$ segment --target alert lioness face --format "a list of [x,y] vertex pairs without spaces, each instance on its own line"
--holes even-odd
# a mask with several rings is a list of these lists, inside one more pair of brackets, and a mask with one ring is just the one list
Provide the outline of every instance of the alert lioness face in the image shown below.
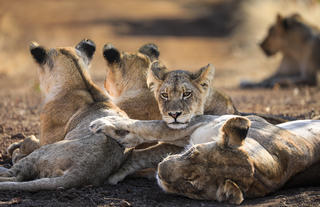
[[158,103],[159,109],[163,119],[170,128],[178,129],[185,128],[188,124],[193,116],[204,114],[204,106],[214,74],[214,68],[210,64],[193,73],[182,70],[169,71],[163,66],[159,66],[158,62],[154,62],[151,66],[147,79],[148,86],[154,91],[155,98]]
[[275,54],[279,51],[284,51],[290,54],[295,51],[299,51],[302,47],[309,39],[308,35],[309,35],[311,28],[304,23],[301,16],[298,14],[294,14],[290,16],[286,17],[282,17],[282,16],[278,14],[275,23],[270,27],[267,35],[263,41],[260,46],[267,56],[271,56]]

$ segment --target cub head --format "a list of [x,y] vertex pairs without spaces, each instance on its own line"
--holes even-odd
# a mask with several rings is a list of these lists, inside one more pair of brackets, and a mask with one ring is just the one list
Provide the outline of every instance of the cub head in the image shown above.
[[205,101],[208,95],[209,91],[214,75],[214,67],[210,64],[202,68],[195,72],[190,72],[182,70],[169,71],[163,66],[162,66],[157,62],[153,62],[147,76],[147,83],[150,89],[154,91],[155,98],[158,103],[159,109],[163,119],[167,124],[171,128],[177,129],[184,128],[187,126],[193,116],[203,114]]
[[68,91],[66,90],[77,88],[85,88],[84,76],[88,76],[88,69],[90,65],[91,60],[95,51],[95,44],[91,40],[85,39],[80,42],[74,47],[64,47],[54,48],[48,49],[42,46],[35,42],[32,42],[30,46],[30,52],[34,59],[38,64],[40,66],[38,71],[39,75],[41,91],[46,95],[53,95],[58,93],[63,90]]
[[235,117],[226,121],[222,127],[218,139],[212,139],[217,141],[195,145],[183,153],[169,156],[159,163],[157,173],[157,177],[158,183],[163,190],[167,192],[182,195],[194,199],[214,200],[222,202],[226,202],[234,204],[239,204],[243,201],[245,193],[253,181],[253,165],[248,156],[242,149],[242,143],[246,136],[251,122],[247,118],[241,117]]
[[263,50],[267,56],[271,56],[275,54],[279,51],[284,52],[301,49],[301,48],[309,38],[312,33],[312,29],[303,22],[302,17],[298,14],[294,14],[287,17],[282,17],[279,13],[276,18],[276,22],[270,27],[267,35],[260,45]]
[[138,52],[134,53],[121,52],[111,44],[106,44],[103,49],[103,55],[108,65],[106,79],[104,84],[105,88],[111,96],[117,97],[130,88],[147,88],[146,83],[146,77],[147,71],[151,62],[158,59],[160,53],[159,52],[158,48],[155,44],[149,43],[141,47]]

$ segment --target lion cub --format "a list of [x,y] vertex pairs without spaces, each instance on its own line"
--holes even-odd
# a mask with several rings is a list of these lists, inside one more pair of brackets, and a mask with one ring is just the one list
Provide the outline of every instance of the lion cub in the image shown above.
[[44,95],[44,104],[41,114],[41,126],[40,147],[13,165],[11,169],[7,170],[1,169],[0,174],[0,190],[22,190],[26,191],[53,190],[59,188],[68,188],[92,184],[97,185],[102,184],[105,180],[113,171],[117,169],[125,158],[124,152],[124,148],[116,141],[110,137],[100,134],[92,134],[88,127],[89,123],[98,118],[110,116],[118,116],[127,117],[126,114],[111,102],[109,97],[94,84],[89,76],[88,69],[93,55],[95,51],[95,44],[90,40],[82,40],[75,48],[71,47],[67,47],[47,49],[35,43],[30,46],[30,51],[34,59],[39,65],[38,71],[41,89]]
[[252,88],[259,87],[266,88],[273,87],[276,85],[284,86],[297,85],[308,85],[312,86],[317,85],[317,71],[320,67],[320,33],[319,29],[305,22],[299,14],[294,14],[287,17],[283,17],[278,13],[274,26],[273,24],[269,29],[268,34],[260,45],[262,49],[268,57],[280,52],[282,53],[283,57],[279,67],[275,73],[259,83],[245,82],[241,83],[239,87],[246,88]]
[[195,72],[191,72],[183,70],[177,70],[169,71],[165,66],[161,66],[158,62],[153,62],[150,67],[147,78],[147,83],[150,89],[154,92],[154,96],[157,102],[163,120],[167,123],[170,128],[178,129],[185,128],[188,124],[193,116],[205,114],[219,115],[228,114],[240,114],[233,105],[231,99],[217,92],[214,88],[213,83],[215,68],[210,64],[201,68]]

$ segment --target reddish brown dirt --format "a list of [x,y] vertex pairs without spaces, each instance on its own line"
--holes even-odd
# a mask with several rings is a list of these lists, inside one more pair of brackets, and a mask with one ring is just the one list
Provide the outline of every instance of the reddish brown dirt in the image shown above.
[[[277,59],[267,60],[258,49],[255,53],[241,50],[241,55],[234,54],[231,35],[235,26],[240,20],[231,15],[238,7],[237,0],[219,1],[150,1],[146,0],[136,1],[124,0],[120,2],[98,0],[90,1],[52,1],[31,0],[27,2],[15,1],[8,2],[0,0],[1,5],[0,12],[0,83],[0,165],[10,168],[10,164],[6,158],[4,151],[9,144],[29,135],[39,135],[39,116],[41,105],[41,99],[36,72],[36,67],[28,53],[27,46],[31,40],[35,40],[49,47],[73,45],[85,37],[93,39],[97,44],[97,53],[93,59],[92,74],[95,80],[101,85],[105,75],[103,58],[100,51],[104,43],[111,42],[123,50],[134,51],[145,42],[154,42],[159,45],[162,58],[170,68],[176,69],[180,68],[194,70],[210,62],[214,63],[217,69],[216,74],[216,86],[232,97],[237,108],[242,112],[266,113],[290,116],[301,119],[314,117],[320,114],[320,96],[319,87],[264,90],[241,90],[237,88],[240,79],[244,78],[258,80],[271,73],[270,68],[276,68]],[[141,206],[219,206],[217,202],[199,201],[163,193],[155,182],[144,179],[129,178],[114,187],[105,184],[100,187],[89,186],[78,189],[74,189],[51,191],[43,191],[34,193],[16,192],[0,192],[0,206]],[[247,200],[242,204],[245,206],[320,206],[320,187],[307,187],[283,190],[262,198]]]

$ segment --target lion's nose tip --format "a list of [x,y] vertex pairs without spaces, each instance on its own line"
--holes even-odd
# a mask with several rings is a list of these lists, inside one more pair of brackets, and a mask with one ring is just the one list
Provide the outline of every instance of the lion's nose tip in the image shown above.
[[170,112],[167,114],[175,119],[179,117],[182,113],[183,112]]

